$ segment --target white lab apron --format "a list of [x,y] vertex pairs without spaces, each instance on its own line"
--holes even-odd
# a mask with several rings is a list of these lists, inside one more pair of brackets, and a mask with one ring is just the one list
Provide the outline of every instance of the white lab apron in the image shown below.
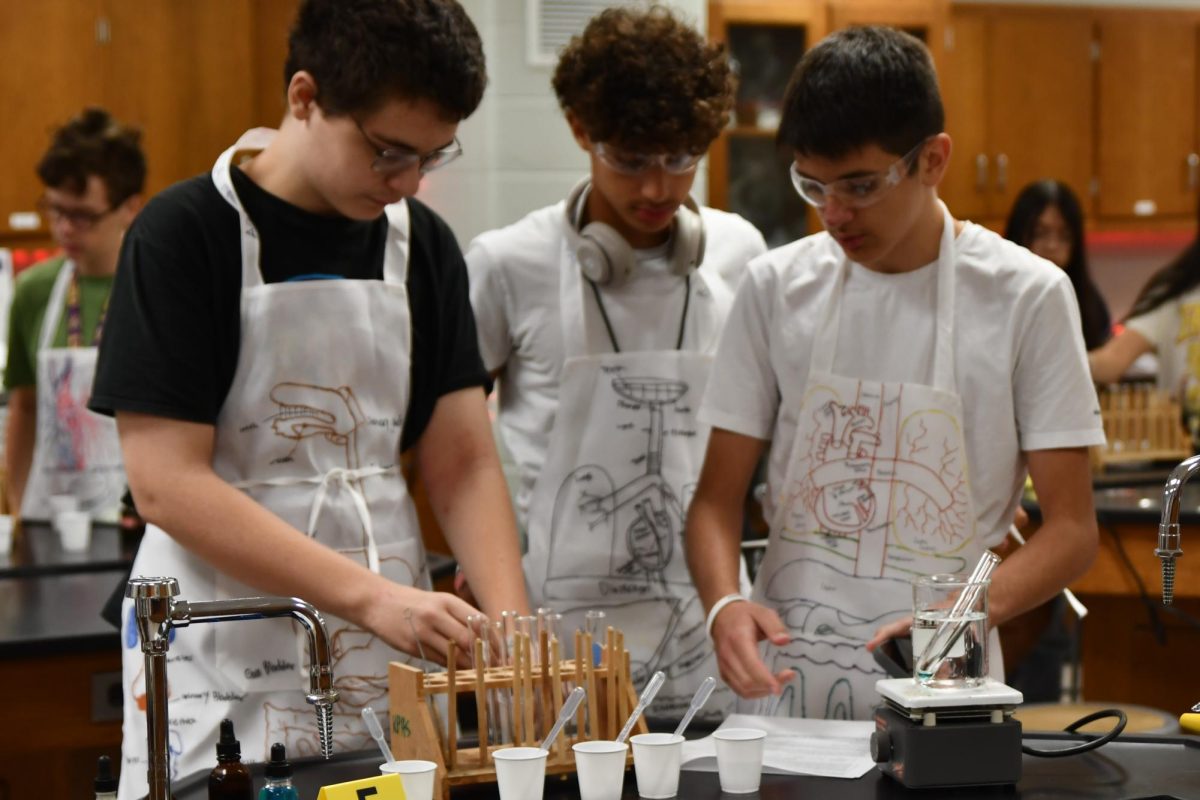
[[35,449],[20,509],[23,519],[46,520],[50,517],[49,497],[60,494],[72,495],[78,500],[80,509],[87,511],[98,521],[116,522],[126,481],[115,420],[87,410],[99,349],[94,345],[83,347],[54,347],[54,340],[77,266],[69,259],[62,265],[52,290],[42,323],[37,356],[37,416]]
[[[415,509],[398,467],[402,431],[410,393],[411,326],[406,281],[409,227],[408,208],[403,202],[387,208],[389,226],[382,280],[319,280],[264,284],[259,267],[259,240],[231,184],[230,167],[235,152],[263,147],[270,131],[252,131],[219,158],[213,170],[214,183],[240,216],[242,242],[241,339],[236,374],[216,423],[213,470],[301,532],[403,585],[430,586]],[[315,713],[304,697],[308,689],[306,639],[299,626],[282,619],[193,625],[176,631],[169,655],[172,778],[212,767],[217,727],[223,717],[233,718],[245,761],[265,761],[272,742],[282,741],[293,758],[319,753]],[[325,613],[333,654],[333,673],[340,696],[335,708],[335,752],[362,749],[372,744],[359,716],[363,706],[387,704],[387,662],[408,659],[367,631]],[[167,533],[150,525],[141,546],[133,573],[178,576],[182,598],[194,601],[263,595],[260,591],[221,574],[178,545]],[[124,676],[126,703],[121,798],[136,796],[126,779],[136,774],[136,791],[145,792],[145,716],[134,708],[145,702],[142,657],[126,600]],[[330,272],[326,265],[312,264],[313,273]]]
[[[709,429],[695,418],[712,363],[712,352],[731,301],[728,290],[715,289],[700,270],[691,273],[683,349],[615,353],[598,322],[598,309],[570,246],[564,242],[560,264],[560,302],[565,360],[558,393],[558,404],[546,458],[533,489],[528,520],[528,551],[523,561],[532,605],[550,607],[564,615],[563,634],[571,643],[588,610],[604,610],[607,623],[623,631],[635,682],[641,686],[654,671],[663,670],[668,677],[653,706],[658,716],[683,715],[693,691],[707,675],[718,675],[715,656],[705,636],[704,613],[688,571],[683,546],[684,520],[703,461]],[[723,714],[732,707],[733,695],[722,683],[705,710],[710,716]]]
[[[937,295],[933,384],[879,382],[834,374],[843,288],[851,264],[843,258],[827,304],[825,320],[815,328],[808,376],[782,489],[777,494],[767,549],[754,585],[753,599],[776,610],[794,638],[788,646],[766,649],[771,671],[793,668],[798,676],[784,688],[779,714],[814,718],[867,719],[879,699],[873,684],[885,675],[864,645],[881,625],[912,613],[912,579],[921,574],[970,572],[985,547],[977,532],[963,430],[963,411],[954,376],[955,233],[953,220],[943,205],[944,224],[936,269]],[[989,660],[1000,665],[998,637],[994,629],[989,638]]]

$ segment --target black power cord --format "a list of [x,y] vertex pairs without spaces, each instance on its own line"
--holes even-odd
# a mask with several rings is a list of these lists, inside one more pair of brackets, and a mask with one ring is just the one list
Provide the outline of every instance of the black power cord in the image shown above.
[[1110,708],[1097,711],[1071,723],[1064,730],[1069,733],[1075,733],[1080,727],[1103,718],[1116,718],[1117,722],[1112,729],[1100,736],[1078,745],[1062,749],[1042,750],[1033,748],[1027,745],[1022,745],[1022,752],[1036,757],[1053,758],[1072,756],[1092,751],[1113,740],[1123,731],[1127,723],[1127,716],[1124,711],[1116,708]]

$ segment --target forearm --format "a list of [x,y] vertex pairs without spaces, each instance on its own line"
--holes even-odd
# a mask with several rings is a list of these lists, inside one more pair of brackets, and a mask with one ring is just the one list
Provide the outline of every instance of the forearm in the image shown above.
[[36,437],[36,400],[28,401],[21,394],[36,391],[25,387],[12,390],[6,429],[6,438],[4,463],[7,480],[6,492],[12,515],[19,515],[21,502],[28,479]]
[[712,501],[697,494],[689,509],[686,531],[685,548],[688,567],[703,606],[706,611],[722,597],[740,591],[740,581],[742,509],[739,505]]

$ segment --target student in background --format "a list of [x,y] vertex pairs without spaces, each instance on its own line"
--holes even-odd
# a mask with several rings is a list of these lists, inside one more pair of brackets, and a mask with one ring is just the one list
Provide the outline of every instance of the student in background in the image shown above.
[[[609,9],[596,16],[562,53],[552,82],[575,140],[589,156],[590,171],[565,200],[533,212],[509,227],[481,235],[467,251],[471,290],[485,366],[499,378],[500,432],[521,470],[516,505],[530,543],[523,563],[532,603],[564,611],[567,630],[575,628],[585,609],[602,609],[626,637],[638,680],[662,668],[669,678],[654,704],[660,715],[683,714],[693,691],[716,667],[704,636],[703,615],[681,551],[683,522],[702,459],[708,430],[694,419],[722,326],[746,263],[766,249],[760,232],[739,216],[699,206],[690,197],[698,163],[728,120],[734,94],[733,74],[724,52],[661,6],[652,10]],[[733,695],[722,687],[709,705],[710,714],[729,710]]]
[[1083,213],[1077,195],[1064,183],[1057,180],[1042,180],[1027,185],[1016,198],[1005,227],[1004,236],[1063,269],[1071,280],[1079,306],[1085,345],[1088,350],[1097,349],[1111,337],[1111,320],[1107,305],[1090,275],[1084,237]]
[[138,131],[122,124],[101,108],[89,108],[56,131],[36,170],[45,188],[41,208],[62,254],[28,268],[17,278],[9,320],[8,357],[3,380],[9,395],[5,456],[8,498],[14,513],[25,519],[45,520],[50,517],[49,498],[54,495],[74,495],[82,510],[115,522],[126,483],[115,422],[86,409],[123,235],[141,207],[146,168]]

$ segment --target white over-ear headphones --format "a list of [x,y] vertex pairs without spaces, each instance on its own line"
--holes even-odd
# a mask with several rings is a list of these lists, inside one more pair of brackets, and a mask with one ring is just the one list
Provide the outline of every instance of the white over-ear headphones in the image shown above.
[[[602,222],[591,222],[580,230],[579,221],[582,216],[582,204],[591,186],[590,179],[585,178],[574,187],[567,200],[565,208],[567,225],[583,275],[594,283],[605,286],[620,286],[630,278],[636,269],[636,258],[632,247],[621,234],[612,227]],[[669,259],[670,271],[683,277],[699,266],[703,259],[705,247],[705,233],[698,206],[689,195],[674,216],[672,243]]]

